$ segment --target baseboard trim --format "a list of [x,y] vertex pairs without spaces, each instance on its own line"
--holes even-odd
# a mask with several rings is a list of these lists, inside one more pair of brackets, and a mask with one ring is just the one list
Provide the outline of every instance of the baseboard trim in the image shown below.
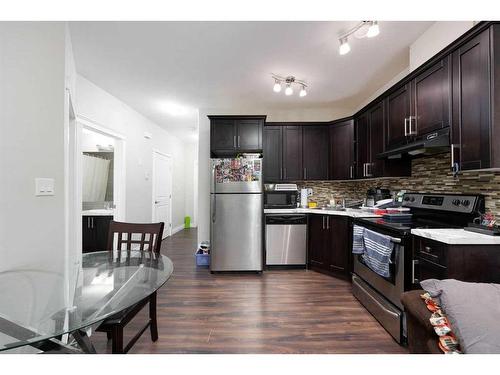
[[184,225],[180,225],[178,226],[173,228],[172,231],[172,235],[173,235],[178,232],[179,232],[184,229]]

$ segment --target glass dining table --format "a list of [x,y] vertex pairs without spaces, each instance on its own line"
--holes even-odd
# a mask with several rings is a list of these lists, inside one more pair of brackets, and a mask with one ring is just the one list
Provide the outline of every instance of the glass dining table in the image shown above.
[[162,254],[146,251],[125,250],[88,253],[82,255],[81,267],[77,267],[74,288],[70,287],[64,274],[34,269],[22,269],[0,272],[0,352],[10,353],[55,352],[96,352],[87,334],[102,321],[150,296],[166,283],[173,271],[173,265],[170,259]]

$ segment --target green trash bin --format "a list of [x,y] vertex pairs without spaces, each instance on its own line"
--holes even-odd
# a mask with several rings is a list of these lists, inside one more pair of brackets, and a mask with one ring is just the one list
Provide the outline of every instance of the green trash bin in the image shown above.
[[186,216],[184,219],[184,227],[185,229],[189,229],[191,226],[190,221],[191,223],[191,219],[190,216]]

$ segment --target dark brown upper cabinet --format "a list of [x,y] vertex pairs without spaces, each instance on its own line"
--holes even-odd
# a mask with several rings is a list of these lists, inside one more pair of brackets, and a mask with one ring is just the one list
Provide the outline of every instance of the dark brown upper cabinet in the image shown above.
[[302,126],[298,125],[283,125],[283,141],[282,145],[283,149],[282,156],[283,180],[286,181],[297,181],[303,179],[302,154],[303,154],[302,141]]
[[282,155],[282,132],[283,126],[276,125],[278,126],[265,126],[263,134],[263,173],[265,182],[280,182],[283,178]]
[[210,132],[211,137],[210,148],[212,157],[222,156],[226,156],[230,157],[242,152],[247,152],[262,153],[262,147],[263,128],[266,116],[208,116],[210,120],[211,131]]
[[330,135],[330,174],[329,176],[331,180],[343,180],[355,178],[354,151],[354,120],[350,119],[335,123],[329,126]]
[[[488,168],[499,165],[498,155],[500,142],[498,118],[500,107],[496,106],[493,112],[490,99],[499,102],[494,89],[498,92],[500,84],[500,73],[494,74],[495,70],[500,69],[500,60],[499,29],[496,25],[491,29],[487,29],[454,51],[452,55],[453,73],[453,115],[452,150],[453,154],[452,163],[456,162],[460,170],[470,170]],[[492,163],[491,157],[492,153],[496,153],[496,160]],[[490,90],[494,84],[492,92],[494,97],[490,97]],[[497,123],[492,123],[492,113],[495,119]],[[489,43],[492,38],[495,43]],[[490,51],[490,45],[494,47]]]
[[369,108],[366,111],[356,118],[356,145],[357,177],[362,178],[380,177],[384,175],[384,167],[385,161],[377,158],[378,154],[384,151],[384,105],[382,100]]
[[386,147],[392,147],[407,143],[408,127],[408,120],[411,114],[411,85],[409,83],[403,85],[387,96],[385,100],[386,104]]
[[451,71],[449,67],[450,56],[447,56],[419,75],[412,81],[412,114],[408,121],[408,132],[413,136],[420,136],[450,126],[451,110]]
[[384,106],[382,101],[369,108],[368,113],[367,113],[369,125],[369,137],[370,141],[369,158],[369,164],[367,167],[367,177],[380,177],[384,175],[384,161],[377,158],[377,154],[384,152]]
[[364,112],[355,119],[356,150],[356,177],[360,178],[364,178],[369,177],[367,173],[367,167],[370,162],[370,134],[369,125],[368,112]]
[[329,163],[328,159],[329,151],[329,130],[328,126],[322,125],[302,125],[302,131],[303,147],[302,151],[303,155],[303,159],[302,163],[303,171],[302,175],[304,180],[327,180]]

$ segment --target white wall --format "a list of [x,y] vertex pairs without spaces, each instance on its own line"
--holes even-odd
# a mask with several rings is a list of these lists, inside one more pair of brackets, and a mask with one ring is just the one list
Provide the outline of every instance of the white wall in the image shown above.
[[[172,224],[173,228],[182,225],[185,215],[187,192],[185,175],[192,172],[192,166],[187,165],[187,154],[190,150],[183,141],[172,135],[110,94],[78,74],[76,88],[78,94],[76,100],[77,115],[83,117],[124,136],[126,145],[126,220],[134,222],[152,222],[152,182],[151,178],[153,154],[154,149],[171,155],[173,159],[173,195]],[[144,139],[144,132],[152,133],[152,139]]]
[[[65,233],[64,168],[64,133],[65,63],[65,24],[60,22],[0,22],[0,178],[2,182],[0,186],[0,270],[22,267],[43,269],[62,273],[64,266]],[[55,196],[35,197],[35,177],[49,177],[55,179]]]
[[473,21],[437,21],[423,33],[410,47],[410,63],[409,68],[410,72],[414,70],[462,35],[475,25]]

